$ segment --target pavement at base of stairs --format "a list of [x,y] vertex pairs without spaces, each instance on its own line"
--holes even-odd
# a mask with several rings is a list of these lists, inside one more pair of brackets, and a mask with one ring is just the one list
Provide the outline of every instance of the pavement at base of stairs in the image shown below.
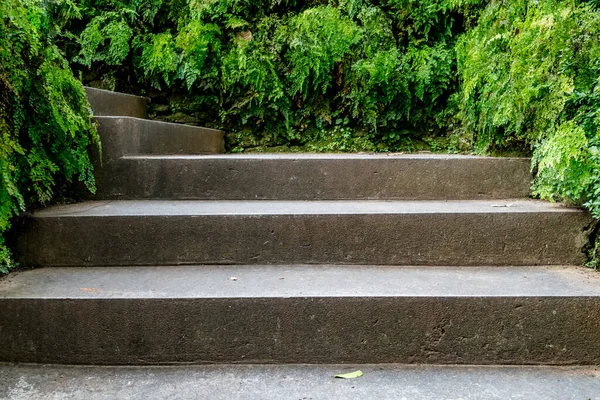
[[[323,399],[364,400],[419,400],[524,399],[591,400],[600,399],[600,368],[586,367],[431,366],[387,365],[226,365],[147,367],[103,367],[0,364],[0,398],[9,400],[120,399],[172,399],[240,400],[244,399],[279,400],[319,400]],[[364,371],[364,376],[356,379],[335,379],[334,375],[358,370]]]

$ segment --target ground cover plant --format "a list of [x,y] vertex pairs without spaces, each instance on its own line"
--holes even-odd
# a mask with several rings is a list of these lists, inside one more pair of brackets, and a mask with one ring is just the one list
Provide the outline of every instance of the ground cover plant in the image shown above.
[[222,0],[136,1],[84,0],[79,2],[83,17],[70,23],[62,44],[76,70],[81,72],[85,82],[104,88],[122,90],[151,96],[156,117],[176,122],[192,123],[222,128],[228,132],[228,149],[238,151],[253,147],[265,149],[275,147],[316,151],[391,151],[410,149],[413,142],[448,142],[445,134],[452,116],[448,111],[448,97],[457,89],[456,59],[453,47],[460,36],[474,21],[484,5],[480,0],[383,0],[300,1],[290,0]]
[[47,8],[42,0],[3,0],[0,4],[0,272],[5,272],[15,265],[4,240],[13,217],[25,210],[28,206],[47,203],[64,193],[74,182],[83,181],[90,190],[94,190],[94,178],[87,150],[97,142],[96,131],[90,120],[90,108],[81,82],[75,78],[66,60],[53,42],[53,36],[73,10],[67,2],[58,2]]

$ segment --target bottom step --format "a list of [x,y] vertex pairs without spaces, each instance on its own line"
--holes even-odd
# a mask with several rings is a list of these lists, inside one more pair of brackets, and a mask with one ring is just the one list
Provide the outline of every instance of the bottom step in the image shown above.
[[[69,399],[96,400],[115,399],[144,400],[159,399],[246,400],[250,399],[273,400],[330,400],[334,399],[355,400],[409,400],[480,399],[493,400],[520,399],[593,400],[600,399],[600,371],[596,368],[534,367],[482,367],[379,365],[300,365],[294,366],[276,365],[155,367],[79,367],[24,365],[0,365],[0,398],[8,400],[56,400]],[[333,375],[356,370],[364,371],[362,377],[350,380],[335,379]]]
[[600,362],[600,274],[580,267],[446,267],[296,266],[196,266],[162,267],[49,268],[17,273],[0,282],[0,361],[66,364],[158,364],[181,363],[373,363],[594,365]]

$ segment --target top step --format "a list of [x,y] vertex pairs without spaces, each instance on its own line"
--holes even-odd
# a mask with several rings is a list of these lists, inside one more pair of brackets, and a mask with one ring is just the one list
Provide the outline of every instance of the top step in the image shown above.
[[140,118],[148,118],[147,110],[148,98],[110,91],[87,87],[85,87],[87,94],[95,116],[126,116]]
[[[272,200],[340,200],[344,199],[385,200],[471,200],[525,198],[529,196],[531,183],[530,158],[500,158],[452,155],[418,154],[294,154],[165,155],[149,154],[126,155],[120,154],[96,170],[98,186],[97,199]],[[106,135],[103,139],[103,154],[116,153],[123,147],[112,139],[115,135]]]

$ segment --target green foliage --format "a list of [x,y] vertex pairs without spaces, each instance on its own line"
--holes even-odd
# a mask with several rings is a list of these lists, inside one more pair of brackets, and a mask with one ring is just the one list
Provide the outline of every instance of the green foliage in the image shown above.
[[[243,142],[272,138],[272,145],[302,145],[314,141],[314,131],[348,129],[362,132],[360,136],[379,149],[399,149],[414,137],[443,133],[448,117],[447,99],[456,89],[456,63],[453,47],[459,35],[474,19],[483,6],[483,0],[428,0],[424,1],[318,0],[299,2],[288,0],[190,0],[142,2],[138,0],[86,0],[82,2],[82,19],[71,21],[60,41],[86,82],[109,88],[153,95],[160,89],[157,102],[165,102],[185,96],[197,106],[191,117],[201,124],[216,126],[240,133],[236,142],[229,143],[230,148],[244,148]],[[178,104],[171,102],[171,109],[178,108]]]
[[76,60],[84,65],[90,67],[93,62],[104,62],[108,65],[115,66],[119,65],[127,56],[129,52],[129,44],[132,34],[132,30],[127,24],[122,16],[115,12],[108,12],[106,14],[96,17],[90,22],[82,33],[80,38],[81,50]]
[[210,58],[211,54],[219,54],[220,50],[220,45],[219,36],[221,32],[220,28],[214,24],[205,24],[197,20],[193,20],[180,30],[176,39],[176,46],[181,52],[182,60],[177,77],[185,81],[187,87],[189,91],[197,81],[202,78],[206,80],[217,78],[218,72],[213,64],[211,69]]
[[573,204],[587,205],[596,217],[600,217],[600,156],[598,152],[600,121],[599,115],[600,105],[600,13],[594,5],[583,2],[554,0],[534,1],[525,0],[509,1],[496,0],[491,2],[482,15],[478,25],[464,36],[458,46],[459,71],[462,81],[459,97],[462,120],[465,128],[474,134],[474,140],[481,151],[520,146],[534,147],[534,167],[538,170],[533,191],[543,199],[566,201]]
[[330,6],[324,6],[309,9],[289,19],[286,25],[282,26],[278,33],[288,48],[285,54],[289,72],[286,77],[288,92],[292,98],[299,94],[304,101],[310,94],[321,95],[326,93],[328,88],[332,85],[332,72],[335,65],[341,61],[350,50],[352,45],[360,40],[358,26],[350,19],[342,16],[339,10]]
[[175,39],[167,32],[158,34],[149,34],[137,37],[133,44],[134,48],[142,53],[136,59],[139,68],[142,72],[144,77],[149,79],[153,87],[160,89],[160,78],[169,86],[177,71],[179,63],[179,58],[175,48]]
[[52,41],[59,27],[54,25],[77,15],[77,9],[69,0],[55,1],[48,10],[43,0],[4,0],[0,5],[0,112],[0,272],[5,272],[15,266],[4,240],[4,235],[9,230],[11,219],[32,204],[51,202],[57,189],[63,189],[76,180],[84,182],[90,190],[94,190],[94,180],[88,153],[89,146],[97,142],[96,131],[90,120],[91,111],[81,82],[75,78],[67,62]]

